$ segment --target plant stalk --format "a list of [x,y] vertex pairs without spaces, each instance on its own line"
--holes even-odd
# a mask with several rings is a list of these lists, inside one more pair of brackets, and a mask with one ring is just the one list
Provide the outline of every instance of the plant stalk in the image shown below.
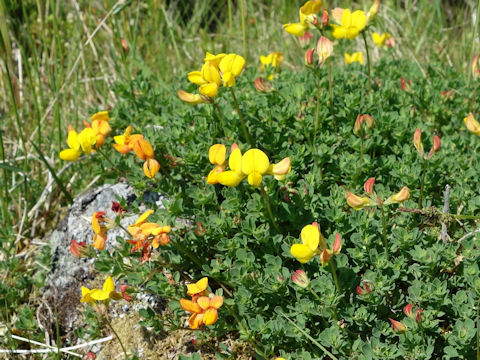
[[389,251],[387,239],[387,227],[385,213],[383,204],[380,205],[382,220],[382,224],[383,230],[382,234],[383,242],[387,258],[388,260],[389,256]]
[[330,263],[333,277],[336,288],[340,296],[342,293],[338,279],[337,273],[336,272],[336,268],[334,264],[334,259],[332,259],[328,262]]
[[244,121],[243,115],[239,107],[239,104],[237,98],[233,89],[233,87],[229,87],[231,93],[234,101],[235,107],[237,111],[239,118],[242,130],[245,138],[249,144],[252,148],[255,146],[253,142],[252,141]]
[[424,159],[423,166],[421,181],[420,187],[420,191],[418,203],[418,208],[420,209],[422,208],[423,192],[425,179],[426,171],[428,163],[428,160]]
[[270,202],[268,197],[262,184],[260,185],[261,193],[261,194],[264,199],[268,215],[269,215],[270,219],[271,222],[274,227],[278,233],[281,233],[281,231],[278,225],[275,221],[271,208]]
[[126,360],[128,359],[128,355],[126,350],[121,339],[118,334],[113,327],[110,322],[107,318],[106,316],[105,319],[104,317],[106,323],[112,331],[117,339],[124,353],[125,357]]
[[367,60],[368,76],[368,90],[370,93],[371,89],[371,67],[369,50],[366,38],[365,31],[363,31],[362,34],[363,39],[367,56]]

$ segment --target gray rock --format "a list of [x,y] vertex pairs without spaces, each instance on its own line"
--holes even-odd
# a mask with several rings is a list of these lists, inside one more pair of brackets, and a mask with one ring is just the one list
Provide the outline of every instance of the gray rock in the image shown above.
[[[90,223],[92,214],[96,211],[105,211],[108,217],[115,218],[115,214],[111,210],[112,201],[117,201],[121,197],[129,203],[135,200],[133,188],[123,182],[113,185],[107,184],[92,190],[76,198],[67,215],[57,228],[44,239],[51,246],[51,271],[47,278],[43,297],[52,309],[56,309],[62,335],[71,333],[81,311],[79,307],[80,291],[81,287],[94,279],[96,274],[93,265],[94,260],[74,257],[69,251],[71,239],[91,244],[93,239],[93,231]],[[106,250],[110,251],[116,244],[115,240],[116,236],[121,235],[122,230],[118,228],[109,230]],[[122,225],[132,223],[136,216],[122,219]]]

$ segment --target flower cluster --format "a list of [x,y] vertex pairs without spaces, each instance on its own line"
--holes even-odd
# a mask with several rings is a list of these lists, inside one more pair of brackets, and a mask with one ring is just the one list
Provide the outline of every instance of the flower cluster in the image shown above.
[[350,206],[355,210],[360,210],[366,207],[372,207],[404,202],[410,198],[410,193],[409,188],[405,186],[397,193],[392,195],[383,202],[375,193],[374,188],[375,178],[369,178],[364,184],[364,190],[367,196],[359,196],[349,191],[346,195],[346,199],[349,206]]
[[[333,44],[327,37],[321,36],[317,43],[316,51],[318,56],[318,66],[322,66],[331,55],[333,52]],[[315,48],[308,48],[305,54],[305,66],[312,66],[314,63],[314,56]]]
[[196,283],[187,285],[187,295],[191,296],[192,300],[181,298],[179,301],[182,309],[192,314],[189,319],[188,322],[191,329],[196,329],[203,325],[209,326],[215,323],[218,318],[218,310],[223,304],[223,297],[211,293],[207,290],[208,284],[208,278],[204,277],[197,282]]
[[374,127],[375,123],[375,121],[373,117],[367,114],[359,114],[356,119],[355,121],[354,128],[354,134],[359,135],[363,135],[364,129],[363,123],[364,125],[365,123],[367,130],[368,130]]
[[204,60],[204,64],[200,71],[193,71],[188,74],[188,80],[193,83],[199,86],[199,94],[194,94],[186,92],[182,90],[178,90],[178,97],[183,101],[191,105],[195,105],[201,103],[211,103],[213,99],[217,96],[218,92],[220,86],[229,87],[233,87],[236,81],[236,77],[240,75],[245,66],[245,59],[241,56],[233,53],[227,54],[223,53],[216,55],[207,52]]
[[283,180],[291,169],[291,164],[289,156],[276,164],[271,164],[267,155],[262,151],[258,149],[250,149],[243,156],[237,144],[234,143],[231,147],[228,163],[230,170],[226,170],[226,149],[224,144],[216,144],[210,147],[209,154],[209,160],[216,167],[207,175],[207,183],[211,184],[215,184],[219,183],[226,186],[238,186],[243,179],[247,178],[248,183],[255,187],[259,186],[262,181],[264,175],[272,175],[278,180]]
[[324,238],[320,231],[318,223],[315,222],[310,225],[305,226],[302,230],[300,236],[303,244],[295,244],[291,246],[290,252],[299,262],[306,263],[315,255],[319,254],[322,266],[326,266],[333,255],[339,254],[341,250],[341,242],[340,235],[336,234],[334,243],[331,249],[327,248]]
[[121,292],[119,293],[115,291],[115,285],[111,276],[108,276],[103,285],[102,289],[90,289],[86,287],[82,286],[81,290],[82,296],[79,302],[85,302],[90,304],[94,304],[98,301],[100,301],[107,305],[109,304],[110,300],[119,300],[123,298],[127,301],[131,301],[132,296],[126,293],[127,287],[128,286],[124,285],[120,286]]
[[76,161],[82,153],[89,154],[93,151],[94,145],[96,149],[104,144],[106,136],[108,135],[111,130],[110,126],[108,122],[110,118],[107,111],[102,111],[94,114],[90,117],[91,123],[85,122],[86,127],[79,133],[72,128],[74,127],[69,127],[67,142],[69,148],[61,151],[59,157],[63,160],[72,161]]
[[283,26],[287,32],[291,34],[299,37],[304,35],[309,28],[315,28],[318,24],[318,19],[316,14],[321,10],[322,2],[321,0],[314,0],[312,1],[308,1],[300,8],[299,13],[300,22],[296,23],[292,23],[284,24]]
[[143,167],[145,175],[149,178],[153,178],[160,169],[160,164],[154,157],[154,153],[153,148],[149,141],[144,138],[142,134],[131,134],[132,127],[128,125],[123,135],[119,135],[114,137],[115,144],[113,144],[114,148],[120,153],[125,154],[133,150],[138,158],[145,161]]
[[421,129],[416,129],[413,139],[414,145],[416,149],[420,156],[424,158],[425,160],[429,160],[435,153],[439,151],[441,145],[441,141],[439,136],[435,135],[433,137],[433,144],[427,156],[426,153],[425,155],[423,144],[421,138]]
[[352,13],[349,9],[343,9],[337,8],[332,11],[332,18],[338,24],[332,24],[333,30],[332,36],[337,39],[340,39],[344,38],[349,39],[353,39],[358,36],[358,34],[364,30],[367,24],[367,16],[363,10],[357,10]]
[[151,248],[157,248],[161,245],[164,246],[169,243],[170,239],[168,234],[171,232],[171,227],[167,225],[163,226],[151,222],[147,222],[148,218],[154,211],[152,210],[147,210],[137,219],[133,225],[129,225],[128,228],[131,238],[126,241],[133,245],[132,252],[142,249],[142,260],[148,260],[150,256]]

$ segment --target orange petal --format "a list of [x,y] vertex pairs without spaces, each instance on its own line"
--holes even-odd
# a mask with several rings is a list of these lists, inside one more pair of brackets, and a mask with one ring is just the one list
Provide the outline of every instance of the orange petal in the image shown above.
[[195,302],[182,298],[179,301],[182,308],[182,309],[191,313],[200,313],[202,312],[202,308]]
[[215,323],[217,321],[218,317],[218,312],[216,309],[212,308],[209,308],[203,315],[203,323],[206,325],[211,325]]

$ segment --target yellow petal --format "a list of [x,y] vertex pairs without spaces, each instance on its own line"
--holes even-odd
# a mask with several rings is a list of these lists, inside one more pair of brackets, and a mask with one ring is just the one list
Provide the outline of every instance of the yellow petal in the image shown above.
[[90,294],[90,297],[95,300],[100,301],[101,301],[109,299],[109,293],[99,289],[93,289]]
[[319,12],[321,8],[322,4],[322,0],[310,0],[312,1],[308,1],[300,8],[301,12],[307,15],[315,14]]
[[266,154],[262,151],[258,149],[249,149],[242,157],[242,172],[247,175],[248,175],[254,172],[258,173],[262,175],[266,173],[269,167],[269,160]]
[[363,30],[366,26],[367,22],[367,17],[364,11],[360,10],[355,10],[351,16],[352,27],[353,25],[359,32]]
[[217,83],[213,82],[206,84],[200,86],[199,90],[200,94],[213,98],[218,94],[218,87]]
[[236,172],[240,172],[242,169],[242,155],[241,151],[237,146],[231,153],[229,159],[229,165],[230,169]]
[[209,159],[210,163],[218,165],[222,165],[225,162],[226,158],[226,149],[225,145],[221,144],[215,144],[210,147],[209,152]]
[[79,157],[81,155],[81,151],[79,150],[69,149],[65,149],[60,152],[59,156],[62,160],[71,161],[76,161]]
[[90,117],[90,119],[92,122],[96,120],[103,121],[109,121],[110,118],[109,117],[108,111],[101,111],[94,114]]
[[346,28],[338,25],[332,24],[333,29],[332,36],[337,39],[341,39],[346,37]]
[[110,292],[115,291],[115,286],[112,278],[110,277],[112,276],[108,276],[103,285],[103,291],[109,294]]
[[86,129],[82,130],[78,136],[78,140],[83,151],[88,155],[91,151],[92,147],[95,143],[96,142],[96,138],[94,130],[91,128],[84,128]]
[[237,172],[233,171],[225,171],[221,173],[219,173],[217,178],[218,182],[219,183],[225,186],[234,187],[238,186],[240,183],[245,177],[242,173]]
[[303,244],[305,245],[313,252],[317,251],[320,241],[320,232],[317,226],[311,225],[307,225],[302,229],[301,234],[301,239]]
[[158,161],[156,159],[152,158],[147,158],[147,159],[144,163],[143,167],[144,173],[148,178],[153,178],[160,169],[160,165]]
[[154,213],[154,210],[148,210],[142,214],[135,222],[134,224],[136,225],[143,224],[147,219],[150,215]]
[[258,187],[261,183],[263,178],[261,174],[257,172],[253,172],[248,175],[248,180],[249,184],[255,187]]
[[233,75],[233,76],[237,77],[236,76],[240,75],[243,70],[245,66],[245,60],[242,56],[238,55],[235,54],[235,58],[234,56],[232,63],[232,67],[231,71]]
[[203,318],[204,314],[202,313],[198,314],[193,314],[189,319],[189,324],[190,328],[195,330],[203,324]]
[[208,83],[212,83],[213,82],[217,84],[218,87],[221,83],[221,79],[219,71],[217,67],[211,63],[207,61],[202,67],[202,71],[201,69],[203,79]]
[[217,321],[218,317],[218,312],[216,309],[210,308],[204,313],[203,318],[203,323],[208,326],[213,324]]
[[208,279],[209,278],[205,277],[193,284],[187,284],[187,294],[191,296],[201,293],[207,289],[208,285]]
[[214,66],[218,67],[219,63],[226,55],[227,54],[223,53],[216,55],[206,52],[206,55],[204,59],[204,62],[209,62],[213,64]]
[[232,72],[226,72],[225,74],[224,72],[222,76],[223,86],[227,87],[231,87],[235,85],[235,77]]
[[217,309],[221,307],[223,304],[223,302],[224,300],[222,296],[212,296],[214,297],[210,298],[210,307],[213,308]]
[[284,28],[288,33],[299,37],[304,35],[308,28],[308,27],[304,25],[301,23],[289,23],[283,25]]
[[291,248],[291,253],[299,262],[304,263],[308,262],[315,254],[308,246],[301,244],[293,244]]
[[205,80],[202,75],[202,72],[198,71],[189,72],[187,76],[189,81],[199,86],[200,86],[207,83],[208,81]]
[[210,305],[210,300],[209,298],[205,296],[202,296],[197,299],[197,301],[198,305],[204,310],[208,309]]
[[342,12],[341,26],[347,28],[351,26],[352,22],[352,15],[349,9],[344,9],[343,14]]
[[80,144],[78,140],[78,133],[74,130],[70,130],[68,133],[67,143],[70,148],[73,149],[77,150],[80,149]]
[[290,172],[291,168],[291,162],[289,157],[287,157],[278,163],[274,164],[271,168],[271,174],[276,175],[284,175]]

